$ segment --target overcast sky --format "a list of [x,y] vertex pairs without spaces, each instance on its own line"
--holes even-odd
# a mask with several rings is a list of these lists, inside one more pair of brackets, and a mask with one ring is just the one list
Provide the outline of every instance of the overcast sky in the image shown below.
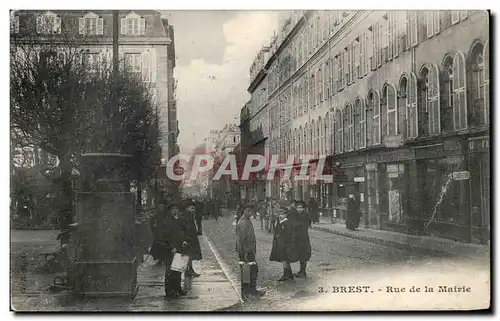
[[196,145],[201,144],[208,135],[210,129],[220,129],[227,123],[239,123],[239,112],[250,97],[246,90],[249,84],[249,68],[260,48],[268,44],[273,33],[277,27],[279,17],[285,12],[255,11],[161,11],[175,29],[176,66],[175,75],[178,80],[177,95],[178,116],[180,133],[179,142],[182,151],[187,152]]

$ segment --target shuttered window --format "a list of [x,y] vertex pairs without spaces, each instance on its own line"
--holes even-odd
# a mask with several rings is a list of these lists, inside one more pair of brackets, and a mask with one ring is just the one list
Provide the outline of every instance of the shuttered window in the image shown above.
[[418,125],[417,92],[418,88],[417,87],[417,79],[415,74],[411,73],[409,77],[408,86],[408,100],[406,113],[407,117],[408,134],[407,138],[416,138],[418,135]]
[[427,99],[428,126],[430,135],[435,135],[439,134],[441,130],[440,125],[441,124],[440,117],[440,89],[439,74],[439,70],[436,64],[431,64],[428,69]]
[[455,55],[453,61],[453,73],[454,77],[453,86],[453,108],[454,130],[461,130],[466,129],[468,124],[467,119],[467,111],[466,88],[466,72],[465,59],[464,54],[460,52]]
[[342,153],[343,149],[343,135],[344,137],[343,130],[343,118],[342,111],[338,108],[335,112],[334,124],[336,137],[335,138],[335,154]]
[[387,115],[386,116],[387,131],[387,135],[398,135],[398,120],[397,103],[396,90],[393,85],[390,84],[386,86],[386,90],[384,99],[387,105],[386,106]]
[[373,123],[372,121],[373,129],[373,145],[377,145],[381,143],[381,127],[380,106],[381,108],[380,100],[380,96],[378,92],[379,91],[374,91],[372,97],[372,101]]

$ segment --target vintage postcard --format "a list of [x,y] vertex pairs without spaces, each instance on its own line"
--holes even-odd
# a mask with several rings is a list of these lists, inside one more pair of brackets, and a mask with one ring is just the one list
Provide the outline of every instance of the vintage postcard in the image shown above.
[[490,97],[490,11],[480,10],[332,10],[244,11],[88,10],[10,10],[10,308],[14,312],[61,311],[73,312],[286,311],[443,311],[491,309],[490,242],[491,238]]

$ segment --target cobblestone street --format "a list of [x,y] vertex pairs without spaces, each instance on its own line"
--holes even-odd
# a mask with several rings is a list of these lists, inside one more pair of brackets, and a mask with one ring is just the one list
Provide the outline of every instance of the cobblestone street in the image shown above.
[[[411,284],[423,286],[424,280],[435,280],[435,273],[440,273],[440,277],[446,285],[446,276],[441,274],[447,269],[466,274],[468,269],[473,268],[479,277],[490,278],[487,267],[488,257],[470,263],[463,261],[411,253],[359,240],[347,238],[316,230],[310,230],[312,257],[307,269],[308,279],[296,279],[292,282],[277,282],[282,273],[281,263],[268,261],[272,245],[272,234],[260,229],[260,222],[252,219],[257,239],[257,261],[259,265],[259,285],[266,290],[266,295],[258,301],[244,302],[242,310],[266,311],[273,310],[343,310],[350,305],[359,307],[359,302],[369,298],[359,294],[355,296],[356,300],[352,300],[354,294],[330,294],[335,286],[347,285],[370,286],[372,292],[387,291],[386,286],[405,283],[408,289]],[[204,220],[204,231],[217,250],[233,283],[238,287],[240,274],[234,249],[235,235],[232,218],[225,216],[217,222],[213,220]],[[409,277],[408,273],[414,271],[419,268],[423,273]],[[298,272],[298,262],[291,265],[294,272]],[[374,308],[369,300],[366,304],[368,309]],[[458,282],[455,275],[449,282]],[[377,296],[376,301],[380,304],[381,296]]]

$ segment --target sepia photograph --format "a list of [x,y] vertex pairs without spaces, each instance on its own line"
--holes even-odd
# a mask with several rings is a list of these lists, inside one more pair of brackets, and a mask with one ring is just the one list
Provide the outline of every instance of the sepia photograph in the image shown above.
[[9,232],[9,311],[14,314],[29,312],[236,312],[487,311],[492,310],[491,243],[492,233],[490,128],[492,124],[490,82],[491,21],[493,13],[488,10],[437,10],[321,9],[293,10],[33,9],[9,10],[9,181]]

